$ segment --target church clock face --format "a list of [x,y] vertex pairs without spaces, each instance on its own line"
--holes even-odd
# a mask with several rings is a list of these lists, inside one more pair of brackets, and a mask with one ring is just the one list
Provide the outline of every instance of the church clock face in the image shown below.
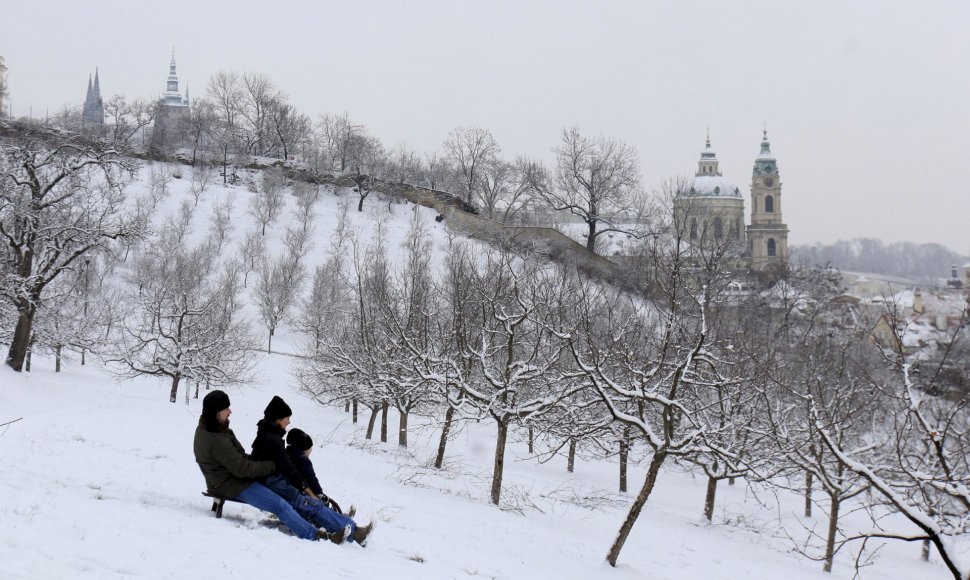
[[774,179],[770,177],[766,177],[763,182],[766,187],[772,187],[774,184]]

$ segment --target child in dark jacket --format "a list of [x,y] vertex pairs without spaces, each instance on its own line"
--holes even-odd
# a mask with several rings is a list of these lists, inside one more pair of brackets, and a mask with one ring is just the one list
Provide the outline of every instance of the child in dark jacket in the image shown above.
[[[286,438],[287,446],[286,451],[295,467],[298,469],[304,480],[317,497],[335,511],[342,514],[344,513],[338,503],[327,496],[323,491],[310,458],[313,448],[313,442],[309,435],[299,429],[294,428],[289,431]],[[349,516],[353,517],[355,511],[352,505]]]

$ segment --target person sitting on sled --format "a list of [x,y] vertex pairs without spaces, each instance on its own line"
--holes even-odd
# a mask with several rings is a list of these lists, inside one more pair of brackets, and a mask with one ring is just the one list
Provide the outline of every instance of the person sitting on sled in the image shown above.
[[282,497],[303,517],[330,532],[332,542],[339,543],[345,541],[356,542],[363,546],[374,525],[358,526],[352,518],[332,510],[321,500],[316,498],[306,479],[287,454],[283,440],[292,412],[290,408],[281,397],[274,396],[264,411],[264,418],[257,423],[257,435],[253,442],[251,455],[254,460],[268,460],[273,462],[277,471],[264,479],[262,483]]

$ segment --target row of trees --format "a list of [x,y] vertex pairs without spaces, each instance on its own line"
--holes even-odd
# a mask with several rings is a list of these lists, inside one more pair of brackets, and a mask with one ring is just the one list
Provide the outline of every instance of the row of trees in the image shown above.
[[[837,553],[852,542],[877,537],[932,542],[956,577],[966,577],[954,560],[953,534],[961,534],[966,518],[964,490],[970,476],[966,460],[970,423],[965,398],[937,399],[926,394],[939,388],[947,355],[912,362],[887,356],[870,340],[847,307],[831,301],[840,291],[835,273],[814,270],[796,274],[769,293],[740,297],[728,290],[731,277],[722,248],[683,245],[682,229],[671,223],[644,247],[640,266],[652,274],[649,301],[584,279],[566,267],[556,267],[506,248],[477,253],[460,240],[452,240],[441,272],[429,267],[426,226],[415,215],[403,256],[393,261],[381,237],[369,244],[335,235],[328,264],[318,273],[307,308],[318,313],[299,376],[304,390],[321,402],[369,409],[368,438],[381,416],[381,438],[386,441],[388,408],[398,411],[398,443],[406,447],[409,416],[427,416],[442,429],[435,465],[441,468],[449,435],[457,421],[490,421],[496,428],[491,500],[500,504],[506,445],[517,432],[532,446],[536,437],[548,453],[567,447],[572,455],[585,449],[607,450],[619,459],[622,491],[631,447],[648,449],[647,475],[606,558],[613,565],[668,461],[697,465],[709,478],[704,514],[712,518],[718,481],[742,477],[805,493],[808,516],[821,489],[829,525],[818,537],[822,550],[814,554],[830,572]],[[883,531],[853,535],[844,531],[840,519],[848,501],[868,512]],[[901,514],[915,526],[910,534],[883,523],[888,514]],[[953,346],[970,340],[966,326],[950,340]]]

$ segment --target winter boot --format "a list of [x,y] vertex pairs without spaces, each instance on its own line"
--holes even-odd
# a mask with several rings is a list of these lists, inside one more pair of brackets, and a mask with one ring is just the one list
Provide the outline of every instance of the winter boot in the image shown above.
[[354,534],[354,541],[362,547],[366,547],[366,540],[372,531],[374,526],[373,522],[365,526],[358,526]]
[[347,513],[347,517],[353,518],[356,514],[356,510],[357,511],[355,506],[351,505]]
[[346,538],[350,535],[351,527],[349,524],[343,529],[330,534],[330,541],[336,544],[340,544],[344,542]]

